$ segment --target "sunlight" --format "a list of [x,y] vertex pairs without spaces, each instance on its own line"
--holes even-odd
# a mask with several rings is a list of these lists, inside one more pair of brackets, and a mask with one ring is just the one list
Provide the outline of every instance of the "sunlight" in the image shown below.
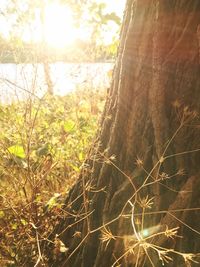
[[[88,27],[81,26],[78,28],[75,27],[75,22],[73,16],[73,12],[70,8],[65,5],[62,5],[58,3],[52,3],[47,6],[45,12],[45,19],[44,23],[45,31],[45,38],[47,43],[51,46],[55,48],[62,48],[67,46],[71,46],[76,43],[77,40],[88,41],[91,37],[91,29]],[[113,37],[116,33],[118,28],[116,24],[111,22],[107,27],[102,33],[101,40],[106,45],[112,44]],[[114,5],[115,6],[114,10],[118,15],[122,16],[123,9],[125,2],[121,0],[120,4]],[[113,10],[113,1],[107,2],[106,7],[107,12],[111,12]]]
[[46,7],[45,14],[44,22],[45,38],[47,43],[52,46],[58,48],[63,48],[61,47],[72,45],[76,40],[78,36],[77,35],[77,29],[74,27],[73,14],[70,8],[68,7],[57,4],[51,4]]
[[[0,22],[1,26],[0,33],[4,38],[9,39],[11,35],[16,36],[20,38],[27,43],[31,42],[38,43],[42,42],[44,39],[49,46],[58,50],[63,48],[73,46],[79,40],[87,42],[92,38],[92,34],[93,26],[88,24],[88,19],[91,15],[90,11],[86,9],[82,15],[82,23],[78,26],[76,25],[76,21],[73,10],[67,4],[63,4],[58,1],[46,1],[43,27],[41,21],[41,12],[40,8],[36,3],[35,9],[32,10],[34,15],[34,19],[29,23],[25,23],[23,27],[12,27],[16,22],[16,16],[10,17],[8,21],[5,16],[0,16]],[[113,41],[113,37],[117,34],[118,26],[112,22],[108,22],[103,29],[100,34],[99,39],[97,42],[105,45],[110,45]],[[105,12],[110,13],[115,12],[118,17],[122,18],[125,2],[125,0],[96,0],[93,2],[101,3],[105,3]],[[1,1],[2,8],[6,10],[8,4],[6,0]],[[20,7],[23,11],[23,6],[25,2],[20,2]]]

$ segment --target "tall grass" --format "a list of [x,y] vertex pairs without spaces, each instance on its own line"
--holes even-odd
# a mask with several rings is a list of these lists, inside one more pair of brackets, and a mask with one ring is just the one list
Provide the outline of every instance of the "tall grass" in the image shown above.
[[[43,256],[43,250],[48,242],[52,242],[48,238],[54,228],[61,218],[67,216],[66,212],[63,208],[64,199],[68,190],[75,182],[88,150],[95,134],[100,114],[104,104],[105,92],[101,91],[94,91],[89,88],[81,88],[64,97],[47,95],[40,99],[36,97],[32,94],[25,100],[7,105],[0,105],[0,123],[1,127],[0,138],[0,234],[1,238],[0,249],[0,266],[37,266],[40,264],[46,264],[47,259]],[[61,245],[61,241],[58,238],[55,243],[60,247],[61,251],[65,251],[65,247]]]

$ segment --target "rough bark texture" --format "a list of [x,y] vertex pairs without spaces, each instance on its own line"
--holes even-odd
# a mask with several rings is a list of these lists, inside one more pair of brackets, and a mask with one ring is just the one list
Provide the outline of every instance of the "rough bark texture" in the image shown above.
[[[114,72],[112,85],[109,91],[97,139],[91,151],[82,173],[78,181],[72,189],[66,202],[66,210],[71,212],[55,231],[69,249],[67,253],[51,262],[51,266],[90,267],[133,266],[153,266],[149,258],[155,261],[155,266],[161,266],[161,261],[151,252],[141,255],[137,253],[127,256],[131,245],[127,238],[135,235],[130,216],[122,216],[125,214],[134,215],[134,221],[142,217],[135,214],[141,212],[140,198],[154,196],[152,210],[145,209],[144,228],[159,227],[160,229],[168,227],[180,227],[178,234],[183,235],[182,239],[175,238],[172,242],[168,241],[165,235],[152,238],[151,243],[175,249],[182,252],[200,253],[200,224],[195,218],[200,215],[198,211],[186,211],[186,209],[199,207],[200,198],[199,187],[200,183],[199,122],[200,100],[200,0],[128,0],[126,5],[121,33],[121,40]],[[100,239],[106,228],[116,237],[107,244]],[[175,255],[175,259],[169,266],[184,266],[183,257]],[[130,202],[135,205],[135,210],[132,209]],[[181,210],[175,212],[169,210]],[[149,212],[153,212],[150,217]],[[158,212],[163,210],[167,212]]]

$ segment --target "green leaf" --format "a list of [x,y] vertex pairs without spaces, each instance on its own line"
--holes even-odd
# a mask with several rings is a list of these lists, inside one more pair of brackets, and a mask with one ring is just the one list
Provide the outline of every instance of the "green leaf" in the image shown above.
[[19,145],[13,145],[15,146],[10,146],[8,149],[9,152],[15,156],[21,158],[25,158],[25,152],[23,147]]
[[49,201],[48,200],[47,205],[48,209],[52,209],[54,207],[58,205],[58,199],[60,196],[60,194],[59,193],[55,193],[53,197],[51,197]]
[[24,226],[28,224],[28,222],[26,220],[22,219],[21,218],[21,222]]
[[78,157],[80,161],[83,161],[84,157],[84,155],[82,151],[80,153],[79,151]]
[[69,164],[69,167],[70,165],[73,169],[74,170],[77,172],[81,171],[79,170],[81,169],[76,166],[72,164]]
[[113,20],[116,24],[120,25],[121,21],[119,16],[115,15],[117,14],[113,12],[108,14],[107,13],[104,17],[104,19],[105,21],[103,22],[111,20],[112,22]]
[[73,132],[75,127],[75,123],[71,120],[69,120],[65,122],[64,125],[64,130],[68,133]]
[[5,217],[5,215],[4,211],[0,211],[0,219],[4,217]]
[[11,227],[13,230],[16,230],[18,227],[17,223],[13,223]]

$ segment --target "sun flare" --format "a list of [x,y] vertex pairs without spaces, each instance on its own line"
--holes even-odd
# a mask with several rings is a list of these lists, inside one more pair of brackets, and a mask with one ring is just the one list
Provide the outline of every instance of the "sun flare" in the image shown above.
[[74,23],[72,10],[68,7],[66,6],[62,6],[58,4],[52,4],[47,6],[45,10],[44,25],[44,31],[46,42],[50,45],[54,47],[59,48],[66,46],[72,45],[76,40],[78,36],[77,35],[77,31],[75,27],[74,28]]
[[73,12],[70,8],[65,5],[53,4],[51,4],[46,7],[45,12],[44,23],[45,39],[47,43],[51,46],[55,48],[62,48],[67,46],[71,46],[76,43],[77,40],[82,40],[84,41],[89,39],[91,34],[89,29],[82,27],[78,27],[80,28],[75,27],[75,21],[73,17]]

